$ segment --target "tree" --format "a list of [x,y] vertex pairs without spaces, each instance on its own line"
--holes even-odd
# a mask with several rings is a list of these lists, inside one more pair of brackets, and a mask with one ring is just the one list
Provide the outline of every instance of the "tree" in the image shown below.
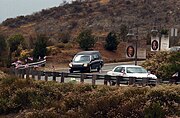
[[92,34],[91,30],[85,30],[81,32],[77,38],[77,40],[81,49],[88,50],[93,47],[94,47],[95,41],[95,39],[93,35]]
[[7,46],[5,38],[1,33],[0,36],[0,56],[3,56],[1,55],[2,53],[2,52],[6,50],[6,46]]
[[105,49],[111,51],[116,50],[119,43],[117,40],[117,37],[115,33],[114,32],[110,32],[106,38]]
[[144,62],[142,65],[143,66],[148,70],[152,71],[154,73],[159,77],[157,78],[166,79],[164,80],[171,78],[171,77],[174,73],[179,71],[180,69],[180,52],[161,52],[157,53]]
[[6,56],[7,52],[7,44],[5,38],[1,33],[0,36],[0,58],[1,66],[4,65],[7,58],[7,54]]
[[24,41],[24,37],[20,34],[16,34],[11,36],[10,37],[8,40],[9,52],[9,56],[8,61],[9,59],[8,64],[8,68],[10,66],[12,57],[12,53],[17,50],[21,43],[22,44]]
[[33,50],[33,57],[35,60],[39,59],[39,56],[41,59],[45,58],[43,57],[47,55],[47,47],[46,49],[47,45],[48,37],[45,37],[47,36],[40,34],[42,35],[38,35],[37,38],[36,43],[35,41],[35,46]]

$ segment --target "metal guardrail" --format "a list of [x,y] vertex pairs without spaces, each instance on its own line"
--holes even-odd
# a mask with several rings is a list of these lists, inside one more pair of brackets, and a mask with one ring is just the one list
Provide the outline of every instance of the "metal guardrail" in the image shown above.
[[38,66],[42,66],[42,65],[46,64],[46,59],[44,59],[44,60],[36,62],[30,63],[19,65],[15,68],[20,69],[22,69],[34,67]]
[[48,77],[49,79],[51,77],[53,81],[58,81],[57,78],[61,79],[59,81],[59,82],[64,83],[67,78],[73,78],[78,79],[81,81],[79,82],[84,82],[86,80],[91,80],[93,86],[94,85],[95,85],[97,80],[102,80],[104,85],[112,85],[111,82],[114,81],[115,81],[116,85],[118,85],[118,86],[122,84],[133,85],[137,84],[140,85],[144,86],[149,85],[156,85],[160,83],[161,82],[157,79],[147,78],[142,78],[128,77],[116,76],[112,76],[100,74],[94,74],[76,73],[71,73],[59,72],[43,71],[39,71],[35,70],[32,68],[14,68],[13,70],[13,74],[15,74],[17,76],[24,78],[30,78],[30,75],[33,79],[37,78],[38,80],[42,80],[43,77],[45,81],[48,81]]

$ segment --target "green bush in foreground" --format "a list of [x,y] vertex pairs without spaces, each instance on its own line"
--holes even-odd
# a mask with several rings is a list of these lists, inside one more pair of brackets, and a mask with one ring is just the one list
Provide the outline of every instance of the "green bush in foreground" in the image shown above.
[[165,85],[157,86],[152,88],[148,87],[136,88],[138,87],[121,87],[99,86],[94,86],[86,84],[66,83],[47,82],[43,81],[37,81],[21,79],[9,77],[0,80],[0,116],[4,116],[12,115],[17,118],[42,118],[46,117],[55,118],[70,118],[68,117],[77,118],[114,118],[112,117],[121,118],[127,118],[125,117],[134,118],[143,118],[141,117],[150,118],[164,118],[168,116],[180,116],[180,92],[179,85]]

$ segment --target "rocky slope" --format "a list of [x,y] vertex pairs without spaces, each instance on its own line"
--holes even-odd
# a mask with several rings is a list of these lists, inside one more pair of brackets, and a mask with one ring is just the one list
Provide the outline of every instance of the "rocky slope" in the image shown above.
[[108,32],[114,30],[119,33],[122,24],[133,28],[139,27],[139,31],[140,35],[147,35],[147,34],[155,23],[158,27],[170,29],[173,25],[179,28],[180,18],[180,14],[179,10],[180,6],[180,1],[165,0],[161,1],[157,0],[101,0],[90,0],[92,1],[78,2],[74,2],[71,4],[66,4],[66,5],[43,10],[40,12],[35,13],[31,15],[24,16],[20,16],[14,19],[8,19],[1,24],[0,28],[0,32],[7,34],[18,32],[22,33],[22,34],[28,38],[31,35],[38,33],[44,33],[50,36],[55,39],[58,39],[59,34],[63,32],[69,32],[72,37],[76,37],[81,30],[88,28],[92,29],[94,34],[99,37],[106,36]]
[[[158,29],[169,29],[173,27],[180,28],[180,1],[176,0],[165,0],[161,1],[157,0],[87,0],[83,2],[74,2],[71,4],[66,4],[63,6],[55,7],[48,9],[43,10],[34,14],[25,16],[20,16],[14,19],[8,19],[3,22],[0,26],[0,32],[8,37],[12,34],[19,33],[23,35],[30,43],[33,37],[41,33],[45,34],[50,37],[51,41],[55,44],[59,42],[61,34],[69,34],[72,41],[76,39],[77,35],[84,29],[91,29],[94,35],[97,37],[98,41],[97,46],[93,49],[100,50],[105,60],[111,62],[122,60],[125,46],[123,41],[120,43],[116,52],[109,52],[104,50],[103,45],[104,40],[108,33],[113,30],[121,35],[121,32],[127,28],[132,28],[135,33],[138,27],[139,40],[143,39],[148,40],[150,39],[149,35],[151,30],[155,25]],[[63,62],[69,62],[73,56],[76,52],[80,51],[78,47],[70,44],[66,49],[60,49],[52,51],[53,53],[49,59],[56,63]],[[120,36],[121,40],[125,40],[125,37]],[[179,36],[176,38],[179,39]]]

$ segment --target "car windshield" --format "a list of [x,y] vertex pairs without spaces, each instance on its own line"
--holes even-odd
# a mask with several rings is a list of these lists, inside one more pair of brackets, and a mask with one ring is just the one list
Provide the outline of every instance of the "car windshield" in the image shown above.
[[89,62],[90,60],[90,56],[88,55],[77,55],[73,60],[73,62]]
[[127,73],[147,73],[147,70],[143,69],[145,68],[139,67],[127,67]]

